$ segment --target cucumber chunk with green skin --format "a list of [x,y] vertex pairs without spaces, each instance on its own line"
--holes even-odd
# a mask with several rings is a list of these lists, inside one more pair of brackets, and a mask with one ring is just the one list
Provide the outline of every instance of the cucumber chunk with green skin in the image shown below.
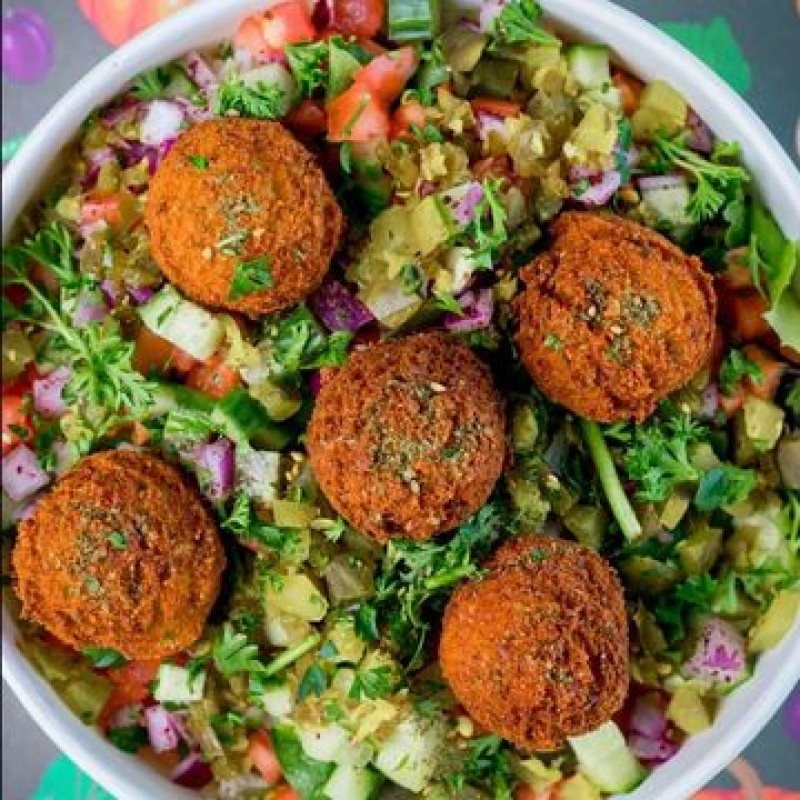
[[609,48],[603,45],[574,45],[568,48],[566,56],[570,72],[577,82],[585,89],[599,89],[611,82]]
[[644,768],[631,752],[618,726],[613,722],[609,721],[590,733],[577,737],[568,738],[569,743],[578,760],[582,773],[601,791],[609,793],[623,793],[631,791],[645,778],[646,772]]
[[326,800],[376,800],[380,793],[384,780],[379,773],[368,767],[362,767],[346,764],[342,764],[336,768],[328,782],[323,789],[322,796]]
[[444,730],[434,723],[412,715],[400,722],[385,741],[379,747],[374,763],[375,767],[393,782],[412,792],[418,793],[422,792],[432,777],[437,768],[437,753],[444,739]]
[[289,442],[291,435],[287,429],[271,420],[264,406],[244,389],[238,387],[222,398],[213,413],[214,420],[237,443],[246,442],[258,449],[279,451]]
[[202,699],[206,678],[206,671],[194,675],[186,668],[164,662],[159,668],[156,679],[156,687],[154,693],[154,697],[158,703],[185,706]]
[[299,793],[302,800],[317,800],[320,796],[321,790],[328,782],[335,769],[335,765],[314,760],[306,755],[294,727],[290,725],[279,725],[271,730],[271,740],[277,758],[281,766],[286,781]]
[[439,0],[389,0],[387,11],[387,35],[389,39],[396,42],[423,41],[432,39],[439,33],[441,11]]

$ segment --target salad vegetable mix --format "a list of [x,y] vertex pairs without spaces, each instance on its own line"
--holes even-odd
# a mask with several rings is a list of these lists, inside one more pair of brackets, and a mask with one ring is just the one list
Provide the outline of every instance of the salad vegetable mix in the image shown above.
[[[498,0],[446,27],[435,0],[335,0],[310,10],[301,0],[287,0],[243,21],[234,39],[145,73],[86,121],[45,196],[20,220],[17,238],[3,253],[2,412],[4,573],[16,585],[11,559],[18,524],[24,531],[55,484],[75,504],[103,491],[104,480],[67,491],[59,480],[94,451],[145,450],[177,465],[215,517],[225,555],[222,587],[198,642],[163,660],[132,658],[101,644],[77,649],[31,621],[22,621],[20,646],[69,706],[121,750],[144,756],[177,783],[210,797],[321,800],[394,797],[588,800],[630,790],[677,752],[685,738],[711,726],[723,697],[748,678],[758,657],[791,630],[800,605],[800,246],[786,238],[759,198],[736,143],[720,141],[665,79],[645,84],[616,66],[606,46],[565,41],[549,29],[535,0]],[[306,434],[317,396],[350,364],[357,373],[371,349],[430,328],[487,364],[505,406],[507,444],[503,473],[487,502],[460,525],[434,538],[389,534],[380,543],[337,513],[311,470]],[[630,633],[630,683],[624,707],[605,723],[542,752],[520,749],[472,719],[447,686],[436,655],[445,608],[457,587],[495,578],[511,582],[513,567],[487,557],[521,535],[562,538],[592,549],[612,565],[622,583]],[[566,213],[577,227],[590,211],[663,233],[713,279],[711,356],[650,414],[579,418],[528,375],[517,336],[519,296],[550,241],[549,225]],[[225,234],[183,264],[202,292],[205,265],[227,264],[222,304],[198,302],[164,276],[153,253],[145,212],[152,181],[184,132],[217,119],[277,120],[308,149],[326,176],[347,224],[329,273],[304,301],[261,315],[249,301],[285,283],[282,261],[258,251],[258,241],[279,241],[299,270],[311,249],[289,255],[285,230],[302,231],[308,207],[267,212],[247,190],[294,192],[289,179],[260,176],[245,186],[219,166],[232,152],[222,139],[181,156],[181,169],[225,197]],[[140,466],[130,468],[124,513],[82,557],[76,576],[90,602],[113,604],[110,586],[159,516]],[[664,299],[618,295],[630,325],[589,357],[619,371],[643,356],[636,345],[669,317]],[[376,475],[391,474],[414,507],[426,479],[413,460],[433,447],[385,436]],[[482,428],[454,421],[454,439],[435,456],[457,477],[462,450],[479,459]],[[582,363],[570,326],[545,330],[539,343],[550,363]],[[571,318],[592,327],[618,299],[607,287],[586,284],[590,305]],[[411,408],[442,425],[445,385],[418,386]],[[158,552],[163,593],[187,552]],[[533,548],[527,574],[545,581],[549,548]],[[336,250],[341,224],[328,211],[326,248]],[[399,377],[363,388],[364,397],[385,397]],[[251,168],[266,171],[282,143],[258,155]],[[605,611],[578,586],[579,602],[599,619]],[[176,183],[164,204],[193,202]],[[554,676],[569,698],[570,664]],[[642,238],[635,246],[645,261],[657,245]],[[554,549],[567,567],[579,551]],[[364,416],[363,439],[373,436],[375,421]]]

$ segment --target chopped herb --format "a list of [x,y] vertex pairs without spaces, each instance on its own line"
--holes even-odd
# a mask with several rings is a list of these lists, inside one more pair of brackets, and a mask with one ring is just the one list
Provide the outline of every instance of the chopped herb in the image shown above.
[[233,626],[227,622],[220,633],[214,641],[212,648],[212,657],[215,666],[220,673],[227,677],[242,673],[256,673],[263,672],[265,668],[259,657],[259,651],[257,645],[249,641],[246,635],[234,631]]
[[220,116],[226,116],[234,113],[243,117],[274,120],[281,118],[285,114],[287,102],[285,91],[273,83],[259,82],[252,85],[246,85],[239,77],[234,75],[227,80],[220,84],[217,102],[217,111]]
[[382,666],[366,670],[362,669],[357,670],[349,693],[350,698],[359,701],[365,698],[372,700],[386,697],[394,691],[395,687],[394,673],[390,666]]
[[722,393],[727,396],[733,396],[744,379],[748,378],[754,383],[760,385],[763,380],[763,373],[760,365],[749,358],[742,350],[732,349],[725,358],[719,370],[719,383]]
[[188,158],[190,163],[198,169],[204,171],[208,169],[210,164],[209,160],[205,156],[193,155]]
[[90,647],[83,650],[82,654],[90,660],[95,668],[100,669],[105,669],[122,666],[127,663],[126,658],[116,650],[108,648]]
[[272,288],[274,284],[274,279],[269,266],[269,259],[267,255],[253,260],[240,262],[236,266],[229,293],[229,300],[237,300],[247,295]]
[[491,30],[495,39],[490,48],[497,49],[503,46],[524,44],[559,45],[561,41],[538,24],[542,16],[542,9],[535,0],[510,0],[502,6],[502,10],[492,23]]
[[343,142],[340,146],[339,155],[340,165],[344,173],[348,175],[352,174],[353,165],[352,161],[353,153],[351,142]]
[[148,744],[149,739],[146,728],[135,726],[118,728],[110,728],[107,733],[109,740],[119,749],[127,753],[135,754],[143,747]]
[[326,674],[320,665],[316,663],[310,666],[304,673],[298,686],[297,695],[298,702],[302,702],[309,697],[313,695],[318,697],[322,695],[327,688],[328,684],[328,680]]
[[434,143],[442,143],[444,138],[440,130],[431,122],[427,122],[424,127],[413,124],[409,127],[413,136],[421,142]]
[[285,47],[285,52],[290,68],[303,96],[308,98],[319,88],[327,86],[328,80],[329,45],[327,41],[318,41],[289,44]]
[[442,291],[434,291],[433,295],[436,307],[444,311],[460,316],[464,316],[464,311],[458,301],[450,292]]
[[129,543],[127,537],[122,533],[118,531],[114,531],[107,536],[107,540],[115,550],[122,551],[127,550]]
[[558,352],[562,351],[564,347],[564,341],[554,333],[549,333],[545,338],[544,343],[545,347],[551,350]]
[[379,637],[379,633],[377,625],[377,612],[374,606],[366,603],[361,603],[357,608],[354,620],[354,629],[357,635],[363,640],[369,642],[377,641]]
[[427,277],[423,269],[417,263],[410,263],[403,266],[400,273],[400,277],[404,292],[409,295],[416,296],[421,296],[427,283]]
[[757,480],[757,475],[753,470],[745,469],[726,464],[713,468],[703,475],[697,490],[695,501],[696,506],[702,511],[710,511],[740,502],[745,499],[755,487]]

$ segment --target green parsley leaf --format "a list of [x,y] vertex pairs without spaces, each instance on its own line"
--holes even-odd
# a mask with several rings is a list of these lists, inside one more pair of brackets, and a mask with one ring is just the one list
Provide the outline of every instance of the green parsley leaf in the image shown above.
[[382,666],[367,670],[361,669],[357,670],[348,697],[357,701],[364,699],[373,700],[389,696],[395,689],[394,673],[390,666]]
[[91,647],[83,649],[82,654],[92,662],[93,667],[100,669],[105,669],[122,666],[127,663],[127,659],[122,654],[115,650],[110,648]]
[[274,120],[282,118],[288,109],[287,97],[285,91],[275,83],[260,82],[250,85],[245,84],[238,76],[233,75],[227,80],[220,84],[217,100],[217,113],[221,116],[229,116],[232,112],[242,117]]
[[357,635],[363,640],[369,642],[377,641],[379,637],[379,633],[377,625],[377,611],[374,606],[366,603],[361,603],[357,608],[354,621],[354,629]]
[[281,372],[288,374],[295,374],[301,371],[318,369],[324,366],[340,366],[346,361],[349,345],[353,337],[352,333],[341,331],[328,335],[310,312],[305,306],[298,306],[294,311],[274,319],[265,332],[273,345],[272,356]]
[[189,163],[196,167],[198,169],[204,171],[208,169],[210,164],[208,158],[198,155],[193,155],[188,158]]
[[542,9],[535,0],[510,0],[503,7],[501,11],[492,24],[491,29],[495,39],[490,48],[494,50],[506,45],[526,44],[559,45],[561,41],[538,24],[542,16]]
[[308,97],[312,95],[316,89],[327,86],[328,78],[329,44],[325,41],[288,44],[285,48],[285,52],[290,68],[303,96]]
[[446,312],[459,316],[464,316],[464,311],[456,298],[449,292],[434,290],[433,295],[436,307]]
[[121,531],[114,531],[107,535],[107,540],[112,547],[116,550],[121,551],[127,550],[129,543],[127,537]]
[[269,257],[264,256],[253,260],[240,262],[236,266],[230,288],[229,295],[229,300],[238,300],[247,295],[269,289],[274,286],[274,279],[269,266]]
[[235,632],[231,624],[227,622],[220,633],[214,641],[212,648],[212,656],[215,666],[220,673],[227,677],[241,673],[259,673],[265,669],[264,665],[260,660],[258,646],[250,642],[244,634]]
[[136,726],[130,726],[119,728],[110,728],[107,734],[108,739],[119,749],[127,753],[135,754],[149,742],[148,735],[145,728]]
[[445,776],[445,782],[454,790],[458,792],[468,786],[485,786],[491,789],[494,800],[511,800],[513,788],[517,781],[514,774],[510,757],[511,750],[508,744],[495,734],[468,740],[466,757],[460,772]]
[[327,688],[328,684],[328,680],[326,674],[320,665],[316,663],[310,666],[304,673],[298,686],[297,695],[297,701],[302,702],[309,697],[313,695],[318,697],[322,695]]
[[564,343],[562,339],[553,333],[548,333],[545,339],[544,343],[545,347],[549,349],[554,351],[559,352],[564,349]]
[[742,350],[732,349],[725,358],[719,370],[719,382],[722,393],[727,396],[733,396],[744,378],[748,378],[754,383],[760,385],[763,381],[763,373],[760,365],[750,359]]
[[731,505],[746,499],[757,483],[757,474],[752,470],[725,464],[710,470],[702,477],[695,496],[695,505],[702,511],[709,511]]

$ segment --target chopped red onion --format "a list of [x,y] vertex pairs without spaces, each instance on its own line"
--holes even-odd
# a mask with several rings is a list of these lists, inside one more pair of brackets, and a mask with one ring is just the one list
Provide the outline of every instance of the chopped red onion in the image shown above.
[[56,478],[60,478],[79,461],[79,455],[75,447],[63,440],[59,439],[53,443],[51,449],[55,457],[55,462],[54,471]]
[[43,498],[43,494],[37,494],[18,512],[18,521],[23,521],[31,518],[33,515],[39,503]]
[[133,120],[141,104],[139,100],[131,98],[107,108],[101,113],[101,120],[106,127],[114,128],[124,122]]
[[488,140],[490,133],[494,132],[502,135],[505,129],[505,123],[502,117],[492,114],[484,112],[479,112],[476,117],[476,122],[478,137],[484,142]]
[[484,198],[485,194],[483,187],[478,181],[470,182],[458,199],[456,199],[450,209],[454,219],[458,224],[465,225],[473,220],[478,206]]
[[235,466],[235,451],[233,443],[228,438],[221,438],[213,442],[198,446],[192,453],[192,458],[198,469],[200,482],[207,497],[213,502],[219,502],[228,497],[234,488]]
[[63,397],[63,391],[71,376],[71,370],[67,366],[62,366],[40,379],[34,380],[32,385],[34,402],[34,406],[39,413],[46,417],[54,418],[62,415],[67,411],[68,407]]
[[495,22],[497,18],[503,11],[505,4],[505,0],[484,0],[480,5],[479,27],[481,32],[486,33],[490,33],[493,31]]
[[637,734],[633,734],[628,741],[631,751],[636,757],[653,766],[660,765],[671,759],[678,752],[678,747],[675,743],[663,738],[653,739]]
[[150,287],[146,287],[128,286],[126,291],[135,305],[143,305],[150,301],[155,294],[155,290]]
[[108,223],[103,219],[98,219],[90,222],[81,221],[78,225],[79,231],[82,238],[87,241],[96,234],[106,230],[108,227]]
[[100,321],[106,318],[109,310],[101,293],[87,291],[80,294],[77,299],[73,314],[73,322],[77,328],[84,327],[91,323]]
[[172,715],[162,705],[154,705],[144,710],[144,715],[150,743],[155,753],[163,753],[176,749],[180,741],[179,735],[173,723]]
[[178,785],[188,788],[200,789],[206,786],[213,778],[213,774],[208,764],[202,758],[200,752],[192,752],[176,765],[169,776],[171,781]]
[[309,384],[309,388],[314,397],[318,396],[322,386],[321,372],[319,370],[310,371],[308,378]]
[[581,167],[573,167],[570,172],[570,176],[572,197],[584,206],[605,206],[619,189],[621,185],[621,173],[616,170],[609,170],[602,172]]
[[669,174],[665,175],[652,175],[639,177],[638,182],[640,189],[646,192],[653,191],[660,191],[668,189],[672,189],[685,184],[685,179],[682,175],[674,174]]
[[187,73],[191,79],[201,91],[207,94],[218,86],[219,81],[217,76],[203,57],[198,52],[193,50],[186,54],[183,59],[183,63]]
[[158,146],[165,142],[176,138],[184,125],[185,119],[182,107],[174,102],[163,100],[154,100],[146,106],[144,117],[141,124],[141,141],[146,145]]
[[111,309],[115,308],[122,300],[124,296],[124,293],[117,282],[107,278],[102,281],[100,288],[107,305]]
[[442,322],[448,330],[455,332],[470,332],[483,329],[489,326],[492,319],[494,307],[492,291],[488,286],[480,289],[467,291],[457,299],[463,310],[463,315],[447,314]]
[[375,320],[374,317],[367,307],[357,299],[343,283],[337,281],[333,281],[326,284],[315,293],[311,300],[313,310],[327,328],[331,331],[356,331]]
[[87,163],[87,172],[81,182],[82,188],[87,189],[93,187],[96,183],[99,174],[104,165],[117,159],[115,153],[110,147],[104,147],[97,150],[88,151],[84,153],[84,157]]
[[667,731],[668,723],[663,710],[658,704],[654,698],[645,696],[637,699],[631,716],[630,727],[633,732],[651,739],[660,739]]
[[420,197],[426,197],[434,194],[436,190],[436,186],[433,182],[425,180],[421,180],[417,188],[417,192]]
[[714,419],[720,407],[720,396],[719,387],[713,382],[708,384],[701,394],[701,402],[699,411],[699,415],[702,419],[709,420]]
[[700,153],[708,155],[713,151],[714,145],[714,135],[712,131],[705,121],[692,110],[690,110],[687,121],[690,134],[686,144],[692,149]]
[[694,655],[684,664],[683,672],[688,677],[721,684],[731,685],[737,682],[745,674],[747,663],[745,642],[738,630],[725,620],[717,617],[710,617],[704,624]]
[[190,100],[185,98],[176,98],[174,102],[180,107],[186,119],[194,123],[202,122],[214,118],[215,115],[211,109],[211,99],[204,105],[198,105]]
[[2,488],[11,500],[15,501],[27,499],[49,484],[50,478],[42,468],[35,452],[25,445],[19,445],[2,459]]

